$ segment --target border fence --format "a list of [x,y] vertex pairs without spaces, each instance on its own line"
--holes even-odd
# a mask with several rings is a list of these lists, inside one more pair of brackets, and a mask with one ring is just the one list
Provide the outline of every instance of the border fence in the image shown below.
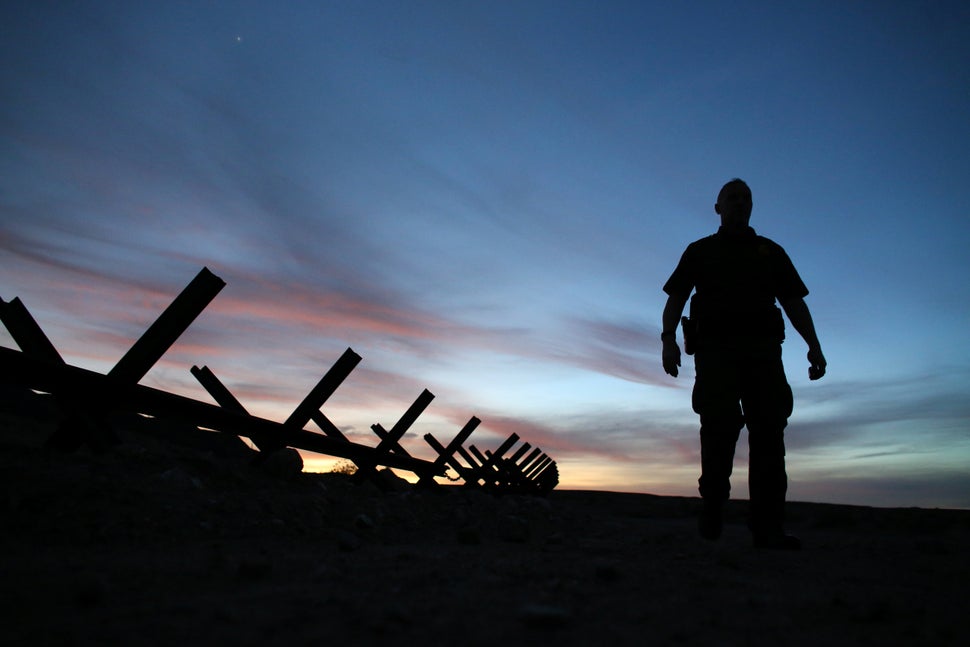
[[[494,450],[482,450],[466,443],[481,421],[473,416],[446,445],[428,433],[423,438],[437,456],[432,461],[411,455],[400,442],[435,397],[426,388],[389,430],[377,423],[370,426],[377,439],[374,445],[351,442],[320,409],[363,358],[348,347],[283,423],[252,415],[208,367],[193,366],[190,371],[216,403],[208,403],[138,383],[224,287],[226,282],[204,267],[110,370],[105,375],[67,364],[20,299],[0,300],[0,319],[20,350],[0,347],[0,382],[53,395],[61,414],[61,422],[47,444],[69,452],[84,445],[105,446],[118,441],[109,421],[109,414],[127,413],[186,423],[199,433],[218,432],[248,438],[258,450],[253,460],[258,462],[283,449],[290,448],[349,460],[357,467],[357,479],[376,479],[379,466],[415,473],[419,486],[437,486],[439,477],[461,481],[463,486],[501,493],[547,494],[559,484],[558,468],[554,460],[513,433]],[[305,429],[311,420],[323,433]]]

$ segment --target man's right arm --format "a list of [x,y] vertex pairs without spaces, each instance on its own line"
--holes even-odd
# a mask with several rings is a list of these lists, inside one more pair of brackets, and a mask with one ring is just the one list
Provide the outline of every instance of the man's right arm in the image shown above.
[[669,294],[662,316],[662,333],[661,337],[663,345],[662,356],[663,367],[666,373],[674,377],[678,376],[678,368],[681,364],[681,351],[676,339],[676,329],[681,320],[683,311],[689,297],[689,293],[685,294]]

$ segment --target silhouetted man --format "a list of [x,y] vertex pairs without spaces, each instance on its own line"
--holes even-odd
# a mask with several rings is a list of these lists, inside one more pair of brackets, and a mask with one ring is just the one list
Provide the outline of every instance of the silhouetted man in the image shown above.
[[692,398],[693,410],[700,415],[701,471],[698,488],[704,503],[698,523],[702,537],[713,540],[721,536],[723,503],[729,498],[735,448],[742,427],[747,426],[749,442],[750,527],[756,547],[798,549],[801,541],[783,532],[783,516],[787,482],[785,463],[784,431],[793,406],[793,396],[783,368],[781,346],[784,336],[784,320],[776,304],[776,299],[808,346],[809,376],[814,380],[824,376],[826,364],[804,296],[809,293],[785,251],[773,241],[757,235],[748,224],[752,208],[751,190],[741,179],[734,179],[723,186],[714,207],[722,222],[717,233],[690,244],[663,289],[669,295],[663,314],[663,365],[666,372],[676,378],[682,357],[675,333],[687,300],[691,299],[689,318],[683,318],[686,353],[694,353],[696,374]]

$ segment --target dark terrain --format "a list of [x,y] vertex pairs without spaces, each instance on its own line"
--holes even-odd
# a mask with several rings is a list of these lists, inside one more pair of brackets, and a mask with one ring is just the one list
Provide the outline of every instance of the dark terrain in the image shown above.
[[51,422],[28,405],[7,400],[0,416],[0,504],[2,513],[0,595],[5,644],[171,644],[302,645],[338,644],[521,645],[808,645],[967,644],[970,511],[871,508],[802,503],[790,505],[790,527],[806,544],[796,553],[752,549],[744,523],[745,501],[732,502],[724,538],[715,544],[696,537],[695,500],[619,493],[555,490],[547,498],[491,495],[452,486],[426,492],[386,475],[384,487],[353,483],[343,475],[296,473],[284,467],[252,468],[246,449],[223,437],[188,444],[136,430],[142,424],[132,420],[120,444],[101,451],[53,452],[42,447]]

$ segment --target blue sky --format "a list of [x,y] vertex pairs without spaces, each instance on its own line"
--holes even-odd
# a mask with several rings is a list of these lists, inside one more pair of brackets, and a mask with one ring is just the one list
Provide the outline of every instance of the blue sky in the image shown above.
[[[783,245],[802,274],[830,370],[824,381],[808,382],[805,344],[792,330],[783,348],[797,404],[787,432],[791,499],[863,504],[970,507],[970,304],[966,178],[970,177],[970,10],[959,2],[363,2],[5,3],[0,12],[0,297],[22,299],[69,362],[105,372],[204,265],[229,284],[142,383],[209,400],[188,372],[193,364],[210,366],[253,412],[282,421],[348,345],[365,358],[323,410],[356,441],[374,443],[370,424],[391,425],[425,387],[438,396],[408,437],[415,454],[430,456],[420,436],[429,431],[447,442],[472,414],[485,421],[472,440],[490,448],[513,430],[557,459],[563,486],[695,495],[699,459],[696,416],[690,411],[691,359],[675,381],[659,365],[662,286],[688,243],[717,229],[713,205],[719,186],[737,175],[753,187],[755,229]],[[734,479],[736,497],[746,497],[744,439]],[[16,346],[3,330],[0,345]]]

